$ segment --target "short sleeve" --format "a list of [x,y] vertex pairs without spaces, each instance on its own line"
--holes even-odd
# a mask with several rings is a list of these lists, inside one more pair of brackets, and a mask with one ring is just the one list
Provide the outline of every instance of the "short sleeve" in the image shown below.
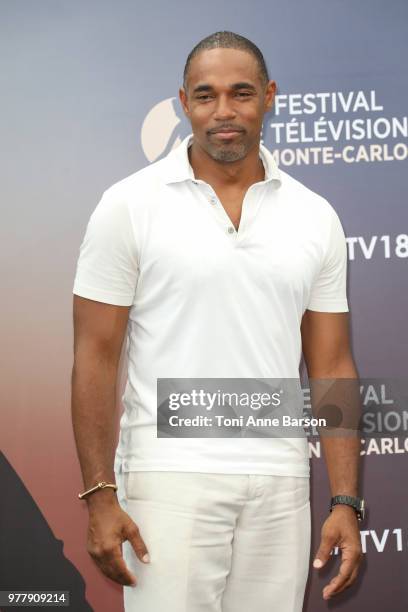
[[313,284],[307,309],[315,311],[328,312],[349,312],[346,287],[347,281],[347,246],[344,232],[338,216],[334,209],[330,206],[331,214],[330,231],[329,229],[328,240],[322,265],[318,275]]
[[92,213],[80,248],[73,288],[73,293],[82,297],[114,305],[130,306],[133,302],[138,276],[138,264],[137,249],[128,206],[125,199],[106,190]]

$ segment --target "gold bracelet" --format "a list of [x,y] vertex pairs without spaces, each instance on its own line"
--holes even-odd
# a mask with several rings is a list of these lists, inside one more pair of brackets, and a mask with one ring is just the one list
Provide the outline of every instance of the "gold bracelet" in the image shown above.
[[118,487],[117,486],[116,484],[111,484],[107,483],[104,481],[97,483],[97,485],[86,491],[82,493],[78,494],[79,499],[83,499],[86,496],[96,491],[107,487],[112,488],[116,491]]

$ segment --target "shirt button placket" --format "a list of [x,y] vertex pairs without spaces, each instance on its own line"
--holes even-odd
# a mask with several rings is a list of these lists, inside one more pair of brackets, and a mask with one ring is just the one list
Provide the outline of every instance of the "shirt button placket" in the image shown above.
[[[226,214],[223,209],[222,205],[219,207],[219,202],[217,197],[213,190],[211,189],[208,195],[208,200],[212,207],[214,207],[214,211],[220,222],[224,224],[225,222],[225,218]],[[227,225],[226,230],[231,239],[236,239],[238,234],[235,229],[232,225]]]

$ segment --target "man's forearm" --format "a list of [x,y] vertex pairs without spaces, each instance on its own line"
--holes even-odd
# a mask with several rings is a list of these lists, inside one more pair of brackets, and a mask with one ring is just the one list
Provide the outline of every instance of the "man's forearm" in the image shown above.
[[345,495],[358,496],[361,441],[359,429],[361,407],[358,376],[353,361],[349,359],[330,372],[330,376],[326,371],[319,379],[311,380],[312,398],[313,411],[328,416],[328,428],[319,430],[321,443],[327,468],[332,496],[339,495]]
[[[114,470],[115,438],[115,409],[117,366],[107,359],[100,356],[92,360],[78,357],[74,364],[72,372],[72,421],[78,456],[82,472],[84,488],[89,489],[100,481],[115,482]],[[89,496],[88,500],[98,497],[99,499],[112,497],[113,489],[104,489]]]
[[360,437],[325,437],[324,434],[321,438],[329,479],[332,496],[341,495],[345,495],[358,496],[358,483],[360,452]]

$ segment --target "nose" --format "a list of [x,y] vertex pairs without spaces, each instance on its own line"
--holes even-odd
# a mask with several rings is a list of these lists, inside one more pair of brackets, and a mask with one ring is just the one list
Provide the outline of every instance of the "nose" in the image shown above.
[[217,100],[214,115],[214,119],[224,120],[232,118],[236,115],[235,111],[233,108],[233,103],[229,100],[227,96],[220,95]]

